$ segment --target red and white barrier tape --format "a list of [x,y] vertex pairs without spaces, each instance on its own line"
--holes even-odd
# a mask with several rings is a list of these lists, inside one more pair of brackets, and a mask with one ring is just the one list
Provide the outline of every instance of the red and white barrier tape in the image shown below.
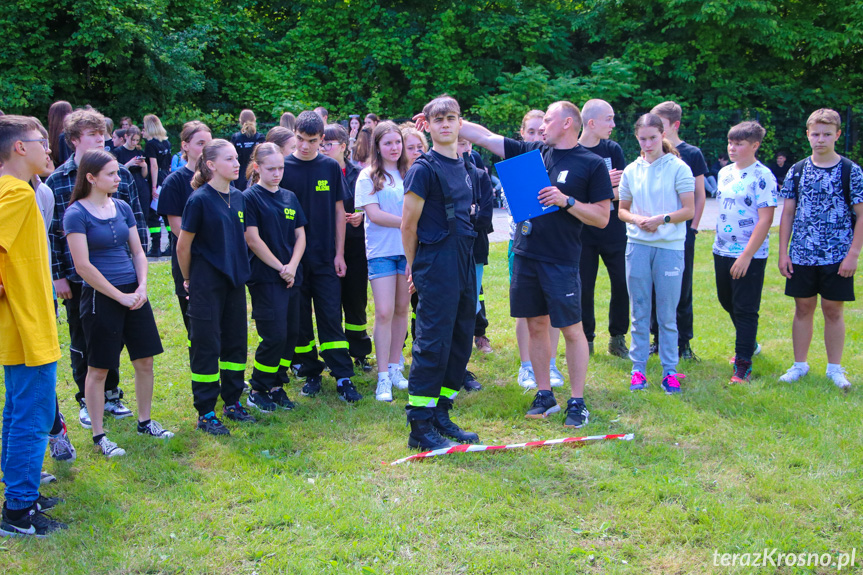
[[619,440],[630,441],[634,438],[634,434],[615,434],[611,435],[603,435],[579,437],[573,437],[542,441],[537,441],[507,445],[495,445],[497,446],[463,444],[449,448],[423,452],[402,458],[389,464],[390,465],[396,465],[410,461],[457,453],[492,451],[497,451],[513,449],[548,446],[569,443],[582,443],[591,441],[612,440]]

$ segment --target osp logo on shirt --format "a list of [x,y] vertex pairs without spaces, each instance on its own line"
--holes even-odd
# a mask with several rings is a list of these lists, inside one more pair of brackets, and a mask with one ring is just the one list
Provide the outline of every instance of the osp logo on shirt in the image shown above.
[[286,208],[285,207],[284,212],[286,219],[293,220],[295,219],[296,211],[290,208]]
[[330,191],[330,187],[328,181],[329,180],[318,180],[316,187],[316,191]]

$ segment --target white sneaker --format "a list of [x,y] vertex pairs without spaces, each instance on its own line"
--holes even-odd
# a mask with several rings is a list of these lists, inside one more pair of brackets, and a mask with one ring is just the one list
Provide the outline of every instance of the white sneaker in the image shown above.
[[400,358],[399,365],[399,369],[402,370],[404,369],[406,360],[405,359],[404,355],[403,354]]
[[91,421],[87,407],[85,402],[82,400],[80,401],[79,420],[80,424],[86,429],[91,429]]
[[375,394],[376,401],[391,402],[393,401],[392,388],[392,384],[389,375],[379,373],[379,376]]
[[753,352],[753,357],[758,355],[761,353],[762,349],[762,347],[760,343],[756,342],[756,346]]
[[174,433],[163,428],[158,422],[151,420],[144,429],[144,431],[138,431],[138,435],[146,435],[161,439],[169,439],[174,437]]
[[826,373],[827,377],[831,379],[837,387],[841,389],[846,390],[850,388],[851,384],[846,377],[845,373],[845,369],[840,367],[840,368],[834,371]]
[[389,378],[391,385],[395,387],[400,390],[404,390],[408,388],[408,380],[404,376],[401,368],[397,369],[390,369],[388,373]]
[[807,363],[803,367],[799,367],[795,365],[788,369],[784,375],[780,376],[779,380],[782,382],[791,383],[797,381],[804,376],[809,372],[809,367]]
[[562,387],[564,380],[563,376],[556,366],[556,365],[550,366],[550,383],[551,387]]
[[527,390],[535,389],[537,386],[535,379],[534,373],[532,367],[523,367],[523,366],[519,368],[518,378],[517,381],[520,386]]
[[95,448],[108,458],[125,455],[126,451],[113,442],[108,439],[107,436],[103,436],[99,443],[95,445]]

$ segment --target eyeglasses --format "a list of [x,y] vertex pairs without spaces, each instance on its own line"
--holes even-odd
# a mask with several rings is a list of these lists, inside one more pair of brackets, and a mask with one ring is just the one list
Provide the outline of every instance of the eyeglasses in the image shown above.
[[321,147],[326,151],[328,151],[332,149],[332,147],[341,144],[341,142],[337,141],[326,141],[321,144]]
[[27,142],[40,142],[44,150],[47,151],[49,148],[49,140],[45,138],[41,138],[39,139],[28,139],[20,140],[18,141]]

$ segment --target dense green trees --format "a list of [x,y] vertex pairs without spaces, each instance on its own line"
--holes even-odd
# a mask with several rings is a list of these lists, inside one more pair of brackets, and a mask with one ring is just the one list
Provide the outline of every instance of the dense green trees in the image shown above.
[[154,111],[167,117],[170,124],[201,113],[218,124],[247,105],[267,119],[320,102],[341,117],[352,112],[376,111],[386,116],[408,116],[433,95],[446,90],[458,97],[466,111],[499,129],[511,130],[526,109],[543,106],[557,98],[569,98],[579,103],[589,96],[607,98],[622,112],[640,110],[666,98],[678,99],[689,110],[739,110],[737,117],[757,115],[782,127],[775,145],[790,144],[800,133],[785,134],[809,110],[824,105],[842,110],[859,105],[863,84],[863,6],[842,0],[585,0],[451,2],[442,0],[224,0],[205,3],[189,0],[9,0],[0,15],[4,41],[0,48],[0,107],[8,112],[26,112],[44,117],[51,101],[64,98],[75,104],[90,103],[111,115],[141,115]]

